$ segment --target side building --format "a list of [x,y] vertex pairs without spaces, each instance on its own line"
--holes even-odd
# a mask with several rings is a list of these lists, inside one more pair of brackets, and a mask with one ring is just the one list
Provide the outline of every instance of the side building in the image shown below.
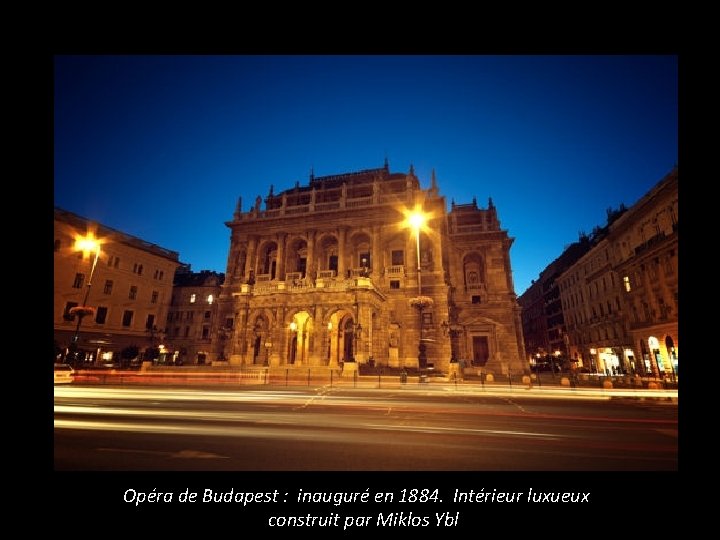
[[175,275],[173,290],[167,317],[167,329],[166,340],[168,349],[173,352],[167,361],[176,365],[199,364],[207,364],[211,355],[211,341],[212,329],[217,323],[217,300],[220,295],[224,281],[224,274],[206,270],[199,272],[191,272],[188,266],[179,267]]
[[70,361],[76,365],[119,362],[121,351],[128,347],[137,347],[141,353],[146,349],[159,346],[172,292],[173,276],[178,265],[178,253],[97,223],[68,211],[56,207],[54,211],[54,314],[55,361]]
[[381,168],[321,177],[310,176],[308,184],[274,193],[271,185],[263,210],[260,196],[249,211],[244,211],[239,200],[233,220],[226,223],[231,232],[226,277],[218,302],[218,322],[213,328],[213,356],[208,360],[240,365],[266,363],[270,365],[333,367],[363,364],[436,369],[446,372],[460,365],[500,373],[520,373],[525,365],[519,307],[514,293],[509,253],[512,240],[501,227],[491,200],[486,208],[479,208],[475,200],[468,204],[452,204],[449,213],[433,172],[429,189],[422,189],[412,167],[408,173],[391,173],[387,163]]
[[609,236],[615,255],[615,268],[622,280],[626,326],[632,338],[633,348],[637,361],[635,369],[658,376],[677,377],[679,352],[678,317],[679,313],[678,294],[678,171],[677,166],[642,198],[624,215],[614,223]]
[[678,366],[678,172],[676,167],[629,209],[615,216],[599,237],[592,249],[559,277],[562,300],[568,322],[569,347],[572,355],[591,371],[608,375],[629,374],[676,377]]
[[553,369],[570,368],[573,358],[569,355],[566,319],[561,299],[559,277],[592,247],[588,236],[582,235],[578,241],[569,246],[541,272],[538,279],[533,281],[530,287],[520,296],[519,303],[522,309],[522,323],[526,349],[528,356],[527,360],[532,367],[549,366]]

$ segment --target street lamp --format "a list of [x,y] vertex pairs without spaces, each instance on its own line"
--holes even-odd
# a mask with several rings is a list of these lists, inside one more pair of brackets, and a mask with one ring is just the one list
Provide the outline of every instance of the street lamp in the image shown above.
[[[77,352],[80,328],[84,317],[89,314],[95,313],[93,309],[87,305],[89,295],[92,284],[92,280],[99,256],[100,252],[100,242],[95,237],[91,231],[86,237],[78,236],[76,238],[74,247],[76,251],[82,251],[84,256],[89,252],[94,251],[95,255],[92,264],[82,305],[71,309],[69,313],[77,315],[78,319],[71,345],[75,353]],[[74,360],[77,361],[77,353]]]
[[291,339],[290,360],[290,364],[295,364],[298,341],[297,335],[298,327],[297,323],[294,320],[290,322],[289,328],[295,338],[294,347],[293,342]]
[[419,369],[424,370],[427,364],[426,347],[423,341],[423,321],[422,313],[424,308],[433,304],[433,298],[422,296],[421,271],[420,244],[420,231],[427,219],[426,215],[417,208],[407,216],[407,223],[413,229],[416,239],[417,265],[418,281],[418,296],[410,300],[411,305],[418,308],[419,316],[419,333],[418,356],[418,365]]

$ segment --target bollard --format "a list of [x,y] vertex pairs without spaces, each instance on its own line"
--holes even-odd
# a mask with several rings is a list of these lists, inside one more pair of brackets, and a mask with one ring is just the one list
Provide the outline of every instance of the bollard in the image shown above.
[[359,372],[355,371],[353,373],[354,384],[354,388],[357,388],[357,377],[358,373]]
[[286,368],[286,386],[288,386],[289,369],[290,368]]
[[333,386],[333,371],[331,368],[330,373],[330,388],[334,387]]

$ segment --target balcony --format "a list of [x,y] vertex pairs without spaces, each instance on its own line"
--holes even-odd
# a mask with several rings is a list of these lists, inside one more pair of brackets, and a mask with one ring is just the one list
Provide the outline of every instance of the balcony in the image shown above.
[[388,276],[395,277],[401,277],[405,275],[404,269],[404,265],[393,265],[386,268],[386,273]]

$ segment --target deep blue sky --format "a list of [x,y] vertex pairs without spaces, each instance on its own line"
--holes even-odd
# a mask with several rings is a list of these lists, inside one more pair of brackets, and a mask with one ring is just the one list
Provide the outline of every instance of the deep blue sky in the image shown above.
[[605,223],[607,207],[634,203],[677,163],[678,125],[678,69],[676,56],[62,56],[55,58],[55,205],[180,253],[180,259],[196,270],[225,271],[230,235],[223,222],[231,219],[238,196],[242,196],[244,211],[273,184],[276,192],[307,181],[311,166],[317,176],[380,167],[387,155],[392,172],[406,172],[412,162],[424,188],[429,187],[430,170],[435,167],[441,194],[462,204],[476,198],[483,208],[492,196],[502,225],[515,240],[511,252],[516,292],[520,295],[545,266],[583,231]]

